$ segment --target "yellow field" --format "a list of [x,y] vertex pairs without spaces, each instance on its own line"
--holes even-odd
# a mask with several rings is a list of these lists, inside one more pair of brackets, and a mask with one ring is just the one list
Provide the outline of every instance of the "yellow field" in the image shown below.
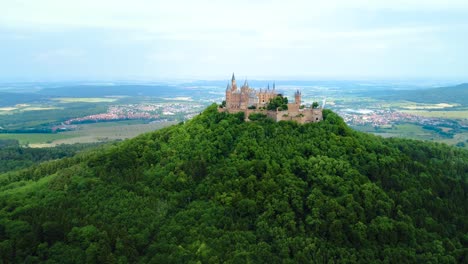
[[194,100],[190,97],[176,97],[172,98],[162,98],[165,100],[169,100],[184,101],[192,101]]
[[431,104],[419,104],[414,103],[407,105],[402,105],[401,107],[406,109],[413,110],[433,109],[439,109],[450,108],[455,107],[460,105],[458,104],[449,104],[445,103]]
[[73,103],[77,102],[94,103],[109,102],[113,102],[117,100],[117,98],[69,98],[63,97],[65,98],[54,98],[51,100],[55,100],[60,102],[61,103]]
[[12,111],[17,109],[19,108],[13,107],[0,107],[0,111]]
[[63,108],[53,107],[28,107],[20,109],[22,111],[31,111],[48,110],[61,109]]
[[395,102],[383,102],[381,103],[381,107],[388,108],[400,108],[410,110],[439,110],[443,109],[457,107],[461,105],[459,104],[439,103],[435,104],[425,103],[418,103],[407,101],[397,101]]
[[421,116],[426,117],[442,118],[459,119],[467,119],[468,117],[468,110],[458,111],[438,111],[418,110],[402,110],[402,112]]
[[41,107],[37,106],[21,105],[22,106],[17,105],[16,107],[6,107],[0,108],[0,115],[5,114],[12,114],[10,113],[16,110],[20,112],[25,111],[31,111],[48,110],[61,109],[63,108],[53,107]]

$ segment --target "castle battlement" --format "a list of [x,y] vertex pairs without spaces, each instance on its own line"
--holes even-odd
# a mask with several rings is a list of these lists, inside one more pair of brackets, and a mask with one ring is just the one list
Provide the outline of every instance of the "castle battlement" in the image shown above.
[[275,110],[267,110],[271,100],[281,95],[276,90],[275,84],[274,82],[271,90],[269,84],[265,89],[260,88],[258,91],[250,87],[246,79],[242,87],[238,88],[234,73],[233,74],[231,80],[232,81],[227,84],[225,102],[219,109],[220,112],[227,112],[231,113],[244,112],[247,121],[251,113],[261,113],[277,121],[286,120],[293,120],[299,123],[303,123],[318,122],[323,120],[322,109],[321,107],[315,108],[314,107],[308,108],[301,104],[302,93],[298,90],[294,93],[294,102],[287,103],[287,109],[278,108]]

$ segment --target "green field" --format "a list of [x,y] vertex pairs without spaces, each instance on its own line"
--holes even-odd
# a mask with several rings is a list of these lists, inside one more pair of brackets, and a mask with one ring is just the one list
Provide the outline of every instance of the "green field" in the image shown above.
[[53,147],[62,144],[89,143],[98,142],[104,142],[132,138],[141,134],[159,129],[171,125],[178,123],[176,122],[167,122],[143,124],[140,121],[136,120],[134,121],[110,122],[91,124],[85,124],[79,125],[77,130],[59,133],[65,137],[52,140],[36,142],[33,144],[29,144],[30,147]]
[[420,110],[403,110],[402,112],[408,113],[410,114],[417,115],[425,117],[443,118],[452,119],[468,119],[468,110],[452,111],[440,111]]
[[46,133],[10,133],[0,134],[0,139],[15,139],[19,141],[21,145],[32,147],[51,147],[62,144],[87,143],[112,141],[115,140],[121,140],[134,137],[140,134],[152,131],[171,125],[178,123],[176,122],[165,122],[144,124],[139,120],[130,120],[132,121],[112,122],[107,122],[91,124],[83,124],[78,126],[77,130],[58,133],[54,134]]
[[0,139],[14,139],[18,140],[21,145],[35,144],[42,143],[50,143],[57,140],[64,140],[72,138],[78,136],[73,134],[65,133],[59,133],[55,134],[45,133],[6,133],[4,134],[0,134]]
[[75,98],[69,97],[71,98],[52,98],[52,100],[58,101],[61,103],[74,103],[78,102],[85,103],[95,103],[110,102],[114,102],[119,99],[115,98],[110,98],[106,97],[102,98]]
[[466,146],[464,147],[468,149],[468,132],[457,133],[451,138],[444,137],[435,131],[431,130],[425,129],[420,125],[406,123],[404,124],[399,124],[388,128],[378,127],[374,127],[370,125],[366,126],[353,126],[354,129],[361,131],[370,133],[384,137],[395,137],[408,138],[420,140],[426,140],[438,142],[447,144],[451,145],[455,145],[461,142],[465,142]]
[[388,128],[368,126],[357,126],[353,128],[360,131],[367,132],[386,137],[401,137],[417,139],[430,140],[435,140],[440,137],[435,132],[424,129],[420,126],[415,124],[399,124]]

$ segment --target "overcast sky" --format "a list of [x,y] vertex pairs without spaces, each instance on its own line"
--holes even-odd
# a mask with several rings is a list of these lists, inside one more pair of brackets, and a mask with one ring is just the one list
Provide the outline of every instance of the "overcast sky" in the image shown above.
[[259,0],[255,1],[233,0],[228,1],[138,0],[0,0],[0,80],[108,80],[143,79],[150,80],[181,79],[228,79],[233,72],[242,77],[256,78],[361,79],[397,79],[420,78],[468,80],[468,1],[399,0],[287,1]]

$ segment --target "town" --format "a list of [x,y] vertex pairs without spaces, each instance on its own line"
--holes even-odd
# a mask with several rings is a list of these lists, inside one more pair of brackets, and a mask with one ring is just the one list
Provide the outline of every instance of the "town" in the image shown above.
[[163,121],[174,120],[185,120],[191,118],[201,111],[202,111],[205,105],[197,103],[177,102],[169,102],[167,103],[149,103],[135,104],[115,105],[109,106],[109,107],[106,113],[95,114],[77,118],[73,118],[65,121],[63,125],[68,125],[80,123],[98,122],[107,121],[134,120],[159,120]]

